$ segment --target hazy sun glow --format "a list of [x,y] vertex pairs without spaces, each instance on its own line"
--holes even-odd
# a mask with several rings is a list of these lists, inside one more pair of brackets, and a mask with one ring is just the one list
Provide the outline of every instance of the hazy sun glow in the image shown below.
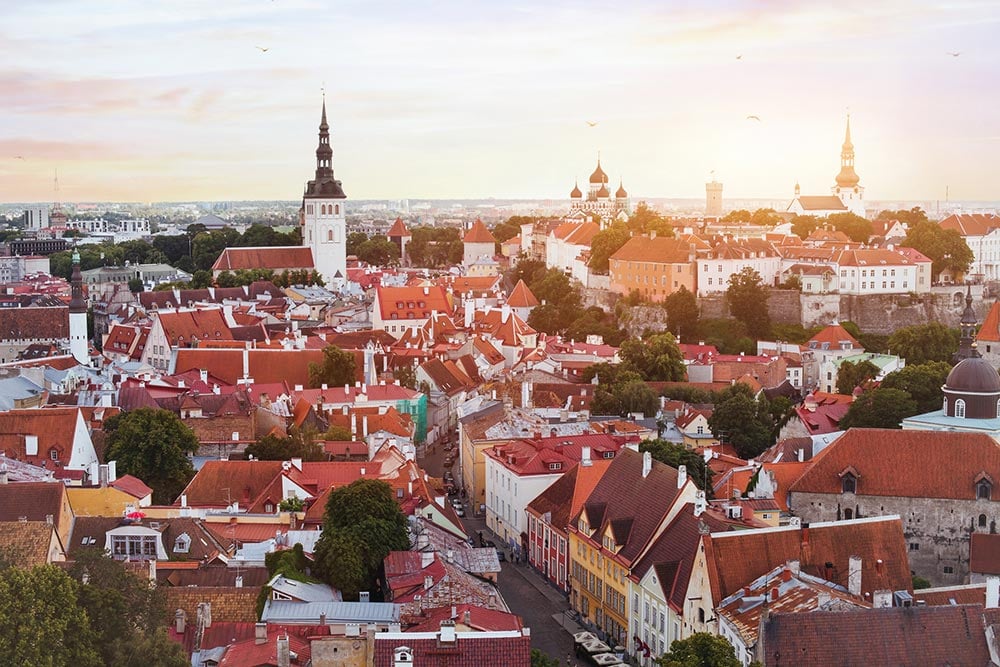
[[1000,78],[999,13],[995,2],[725,2],[505,2],[245,0],[49,0],[5,4],[0,38],[0,201],[51,200],[53,171],[58,167],[63,200],[296,199],[313,167],[321,88],[326,90],[338,174],[350,198],[453,197],[566,197],[576,177],[585,180],[600,149],[606,171],[637,196],[701,197],[707,172],[714,168],[730,197],[789,196],[797,179],[806,193],[826,193],[837,171],[845,114],[850,109],[858,172],[869,199],[936,198],[948,187],[955,199],[1000,199]]

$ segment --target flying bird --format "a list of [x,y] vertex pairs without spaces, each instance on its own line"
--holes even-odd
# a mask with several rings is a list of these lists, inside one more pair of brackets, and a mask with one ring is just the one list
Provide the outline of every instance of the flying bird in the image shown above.
[[19,156],[14,156],[14,158],[12,159],[19,160],[24,160],[26,159],[22,156],[18,155]]
[[256,48],[260,50],[262,52],[266,52],[270,50],[268,49],[270,48],[266,47],[257,46]]
[[745,118],[748,120],[754,120],[759,122],[762,120],[756,115],[749,115]]
[[597,121],[586,121],[586,123],[589,127],[593,127],[597,126],[599,122]]
[[743,54],[740,54],[736,56],[737,61],[738,60],[741,60],[743,56],[741,55]]
[[953,57],[959,57],[961,54],[961,52],[946,52],[947,54]]

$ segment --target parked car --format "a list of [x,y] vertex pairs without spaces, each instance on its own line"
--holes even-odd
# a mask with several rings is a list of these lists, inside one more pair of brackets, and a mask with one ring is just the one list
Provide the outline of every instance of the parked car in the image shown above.
[[453,508],[458,517],[464,517],[465,515],[464,508],[460,506],[458,506]]
[[502,562],[506,561],[506,557],[504,551],[498,548],[496,550],[497,556],[499,561]]
[[456,508],[460,507],[464,506],[463,505],[462,501],[458,498],[452,498],[451,501],[451,505]]

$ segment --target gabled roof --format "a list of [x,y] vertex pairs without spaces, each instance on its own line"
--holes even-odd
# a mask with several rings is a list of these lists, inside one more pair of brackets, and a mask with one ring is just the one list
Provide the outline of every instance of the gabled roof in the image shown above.
[[437,633],[426,632],[416,633],[375,633],[374,664],[378,667],[388,667],[394,664],[394,651],[398,646],[411,649],[414,665],[444,665],[451,666],[480,665],[494,667],[524,667],[530,664],[531,638],[519,632],[506,631],[485,633],[477,632],[467,633],[459,632],[453,644],[443,646]]
[[224,340],[232,340],[233,336],[223,312],[220,308],[171,311],[158,311],[157,318],[170,346],[183,346],[190,345],[193,341]]
[[836,324],[828,325],[807,341],[806,346],[813,348],[811,344],[815,342],[817,346],[815,349],[820,349],[823,343],[828,343],[831,349],[839,349],[840,343],[848,341],[853,349],[864,349],[861,345],[840,323]]
[[489,230],[481,220],[477,219],[463,237],[463,243],[472,244],[483,244],[488,243],[492,244],[496,243],[495,238]]
[[539,301],[524,282],[520,279],[511,292],[507,302],[508,306],[519,308],[535,307],[539,305]]
[[817,611],[810,613],[775,614],[763,624],[764,664],[768,666],[825,667],[835,665],[992,665],[986,638],[982,607],[974,605],[956,606],[895,607],[847,611]]
[[[976,499],[976,477],[985,472],[994,480],[1000,480],[1000,445],[987,434],[934,431],[854,428],[849,430],[812,459],[812,466],[792,485],[791,492],[838,494],[842,492],[841,473],[852,465],[857,471],[857,494],[864,496],[882,496],[968,500]],[[993,494],[1000,494],[998,487]]]
[[273,247],[253,247],[225,248],[213,266],[212,271],[228,271],[260,269],[280,270],[285,269],[314,269],[314,263],[311,248],[303,246],[275,246]]
[[54,306],[52,307],[36,307],[0,308],[0,338],[7,340],[41,340],[69,338],[69,309],[64,306]]
[[[633,523],[628,540],[617,553],[628,564],[640,554],[671,507],[678,494],[677,481],[677,470],[656,460],[652,460],[652,468],[646,477],[642,476],[644,455],[624,447],[616,457],[583,505],[591,528],[599,541],[608,523],[622,517],[632,517]],[[579,512],[571,518],[570,526],[575,526],[579,520]],[[656,503],[650,502],[651,497],[657,499]]]
[[549,525],[562,534],[572,517],[578,514],[584,502],[611,464],[611,459],[595,459],[590,466],[576,465],[554,482],[526,506],[528,510],[540,517],[550,512]]
[[455,366],[454,362],[443,362],[433,357],[419,367],[433,382],[437,390],[450,395],[473,388],[475,386],[469,378]]
[[955,229],[963,236],[984,236],[1000,226],[1000,216],[990,213],[954,213],[939,222],[940,227],[946,230]]
[[[703,538],[713,600],[716,604],[762,575],[790,560],[799,560],[801,571],[829,581],[846,582],[850,556],[859,556],[862,560],[862,592],[869,594],[876,590],[913,590],[906,545],[901,522],[898,515],[845,521],[818,523],[796,527],[769,528],[709,534]],[[882,561],[881,571],[878,561]]]
[[460,604],[453,607],[445,606],[434,608],[425,608],[419,618],[411,619],[414,624],[407,628],[407,632],[435,632],[440,630],[441,621],[454,620],[457,626],[465,626],[472,630],[488,632],[493,631],[520,631],[523,627],[522,618],[514,614],[496,609],[492,609],[472,604]]
[[379,306],[380,314],[383,321],[400,320],[427,319],[435,312],[451,313],[451,305],[446,292],[444,288],[438,285],[419,287],[387,287],[379,285],[376,289],[376,300]]
[[674,238],[659,236],[652,239],[646,236],[633,236],[623,246],[610,257],[611,261],[636,261],[665,264],[687,264],[693,259],[693,250],[690,245],[683,241]]
[[977,341],[996,342],[1000,342],[1000,301],[994,301],[979,330],[976,336]]
[[0,554],[14,566],[27,569],[48,563],[53,536],[54,526],[49,524],[45,521],[14,521],[0,521]]
[[[67,407],[66,408],[18,409],[0,412],[0,449],[6,456],[37,465],[52,467],[53,460],[50,455],[53,449],[57,452],[58,457],[56,461],[60,467],[66,466],[71,460],[77,422],[81,418],[78,407]],[[26,436],[33,435],[37,437],[37,453],[32,455],[27,454]]]
[[839,253],[836,260],[838,265],[843,266],[869,267],[888,266],[910,266],[915,263],[908,256],[893,250],[877,248],[859,248],[844,250]]
[[559,225],[550,231],[549,235],[568,244],[590,247],[594,238],[600,231],[600,227],[597,223],[589,222],[568,222]]

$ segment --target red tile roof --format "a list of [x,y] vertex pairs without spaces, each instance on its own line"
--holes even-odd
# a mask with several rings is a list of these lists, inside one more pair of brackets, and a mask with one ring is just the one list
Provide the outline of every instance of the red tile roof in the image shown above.
[[828,667],[832,665],[893,665],[906,666],[929,665],[992,665],[986,638],[982,607],[973,605],[954,606],[881,608],[852,611],[816,611],[809,613],[778,613],[763,624],[764,664],[769,667]]
[[523,627],[522,619],[515,614],[471,604],[461,604],[455,606],[453,615],[451,606],[445,606],[429,609],[425,608],[419,620],[414,619],[414,624],[407,628],[407,632],[439,632],[441,621],[454,620],[457,626],[464,625],[473,630],[482,631],[520,631]]
[[994,301],[976,336],[978,341],[993,342],[1000,342],[1000,301]]
[[806,345],[813,348],[810,344],[814,342],[818,344],[826,343],[830,343],[830,349],[839,349],[841,342],[849,342],[854,349],[863,349],[861,345],[843,326],[839,324],[828,325],[807,341]]
[[[860,556],[862,560],[862,593],[870,593],[876,590],[913,590],[906,545],[901,520],[897,517],[874,518],[807,525],[800,528],[787,527],[714,533],[703,538],[713,600],[716,604],[750,582],[789,560],[800,560],[801,571],[845,586],[851,556]],[[880,572],[876,563],[880,558],[884,562]]]
[[576,465],[554,482],[544,491],[527,505],[526,510],[539,517],[551,512],[549,522],[552,528],[565,536],[565,529],[572,517],[578,514],[584,502],[594,489],[611,464],[611,459],[593,459],[591,467]]
[[[591,461],[611,459],[625,446],[627,439],[623,437],[601,434],[584,435],[546,438],[509,440],[498,442],[490,448],[484,450],[484,454],[517,476],[562,474],[582,459],[582,451],[585,446],[590,448]],[[552,465],[558,465],[559,469],[553,470]]]
[[984,236],[1000,226],[1000,216],[990,213],[955,213],[940,221],[941,228],[946,230],[955,229],[963,236]]
[[153,490],[149,487],[141,480],[129,474],[125,474],[109,484],[111,486],[138,499],[142,499],[152,494]]
[[213,271],[234,271],[244,269],[269,269],[273,270],[294,269],[314,269],[314,263],[311,248],[299,246],[277,246],[275,247],[254,247],[226,248],[216,261],[212,268]]
[[34,307],[0,308],[0,337],[5,340],[41,340],[69,338],[69,308],[64,306],[53,306],[51,307]]
[[494,243],[496,242],[495,238],[489,230],[481,220],[477,219],[464,236],[463,243],[477,244]]
[[1000,445],[987,434],[912,430],[874,429],[850,429],[812,459],[812,466],[791,486],[793,507],[796,493],[840,494],[842,490],[842,473],[852,467],[857,479],[857,494],[864,496],[882,496],[968,500],[976,500],[976,482],[985,474],[995,484],[994,494],[1000,494],[997,482],[1000,478]]
[[495,667],[526,667],[530,666],[531,638],[520,634],[508,636],[489,635],[479,636],[475,633],[462,633],[452,645],[442,645],[436,637],[427,637],[428,633],[376,633],[374,667],[394,667],[394,648],[406,646],[412,650],[414,665],[433,665],[437,667],[467,667],[471,665]]
[[425,319],[431,317],[432,312],[451,313],[451,305],[446,292],[442,286],[410,287],[385,287],[380,285],[376,287],[376,298],[383,321]]
[[56,482],[19,482],[0,485],[0,521],[17,521],[23,517],[30,521],[46,521],[47,515],[52,515],[57,528],[61,528],[60,523],[63,516],[64,505],[68,505],[64,484]]
[[1000,534],[972,533],[970,547],[970,571],[979,574],[1000,575]]
[[[77,407],[66,408],[18,409],[0,412],[0,452],[12,458],[39,466],[52,466],[51,452],[55,450],[57,467],[64,467],[70,463],[77,420],[81,418]],[[26,435],[37,435],[37,453],[33,455],[26,454]]]
[[610,261],[636,261],[665,264],[686,264],[692,261],[694,252],[688,243],[673,238],[658,236],[652,239],[645,236],[635,236],[611,256]]
[[279,636],[287,637],[291,654],[297,656],[290,661],[290,665],[294,666],[311,664],[311,645],[309,640],[268,627],[267,642],[258,644],[254,638],[245,639],[229,646],[218,667],[245,667],[249,666],[258,667],[268,667],[280,665],[277,656],[277,643]]
[[539,301],[524,282],[520,279],[511,292],[506,303],[510,306],[519,308],[534,307],[539,305]]
[[157,311],[157,318],[168,341],[171,346],[186,346],[195,341],[233,340],[233,337],[222,310],[218,308],[176,311]]
[[600,231],[600,227],[597,223],[589,222],[582,223],[568,222],[558,226],[550,232],[550,236],[560,239],[569,244],[574,245],[590,247],[594,238]]
[[389,238],[401,238],[405,237],[408,238],[412,236],[406,227],[401,218],[397,217],[392,225],[387,232],[386,236]]

